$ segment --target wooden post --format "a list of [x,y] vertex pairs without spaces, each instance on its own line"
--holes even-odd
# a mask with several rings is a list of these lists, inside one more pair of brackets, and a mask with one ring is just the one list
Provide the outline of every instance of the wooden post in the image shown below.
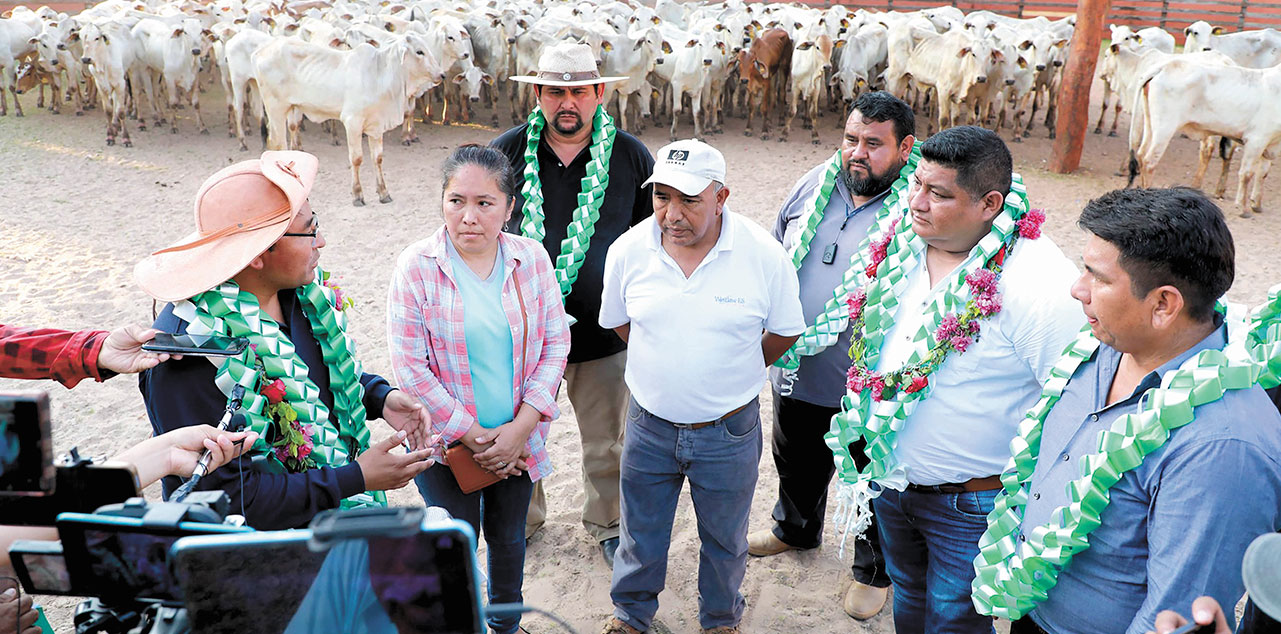
[[1110,8],[1110,0],[1079,0],[1077,7],[1077,21],[1071,47],[1071,53],[1063,72],[1062,83],[1058,96],[1058,115],[1050,169],[1056,173],[1069,173],[1075,171],[1079,166],[1088,123],[1090,90],[1098,60],[1104,19]]

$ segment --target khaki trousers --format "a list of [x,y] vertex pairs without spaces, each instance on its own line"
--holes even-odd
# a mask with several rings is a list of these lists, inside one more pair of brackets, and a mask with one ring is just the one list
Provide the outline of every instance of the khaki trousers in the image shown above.
[[[582,525],[598,541],[619,537],[619,480],[626,412],[630,394],[624,381],[626,351],[596,360],[568,364],[564,375],[568,388],[567,393],[578,422],[582,459],[582,475],[585,498],[582,513]],[[526,538],[530,537],[542,527],[546,519],[546,501],[541,479],[535,485],[526,521]]]

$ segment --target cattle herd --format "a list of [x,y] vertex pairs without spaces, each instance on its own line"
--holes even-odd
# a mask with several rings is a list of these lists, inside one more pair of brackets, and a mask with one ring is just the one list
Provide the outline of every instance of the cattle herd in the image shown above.
[[[543,46],[572,37],[597,50],[601,75],[629,78],[608,86],[608,102],[623,130],[643,130],[645,120],[670,122],[672,139],[687,110],[696,136],[723,131],[724,116],[747,117],[746,134],[769,140],[775,123],[778,141],[786,141],[798,111],[816,144],[819,109],[841,111],[861,91],[880,87],[910,101],[923,116],[923,133],[968,122],[1012,131],[1014,142],[1030,135],[1040,112],[1050,137],[1054,136],[1056,96],[1075,27],[1075,17],[1019,19],[983,10],[967,14],[948,6],[911,12],[872,12],[843,5],[822,8],[797,4],[658,0],[655,6],[616,1],[482,0],[106,0],[76,15],[17,7],[0,19],[0,116],[8,113],[6,91],[22,116],[18,95],[39,85],[41,108],[46,84],[52,89],[51,111],[73,102],[77,115],[99,103],[107,119],[106,141],[131,146],[128,120],[178,129],[174,110],[191,106],[198,131],[208,133],[200,108],[201,87],[221,80],[226,98],[228,132],[246,150],[246,131],[264,130],[267,148],[300,148],[303,118],[324,124],[338,145],[338,122],[346,132],[355,204],[361,205],[362,136],[368,139],[381,202],[390,200],[382,169],[383,134],[400,125],[403,144],[416,141],[415,120],[470,121],[472,106],[484,102],[498,126],[501,110],[517,123],[534,104],[530,89],[504,78],[534,71]],[[1223,195],[1231,152],[1243,145],[1236,203],[1258,210],[1273,143],[1281,139],[1281,66],[1281,32],[1270,29],[1232,33],[1198,21],[1186,29],[1183,53],[1175,54],[1175,37],[1160,28],[1114,27],[1098,68],[1106,93],[1095,133],[1111,108],[1113,136],[1121,109],[1131,112],[1130,154],[1123,168],[1146,186],[1172,137],[1180,132],[1203,139],[1195,185],[1200,185],[1216,147],[1225,161],[1215,194]]]

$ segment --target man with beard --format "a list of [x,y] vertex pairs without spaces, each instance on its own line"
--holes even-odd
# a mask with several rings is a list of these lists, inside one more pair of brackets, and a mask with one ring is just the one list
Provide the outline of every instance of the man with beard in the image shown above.
[[[611,568],[619,540],[619,475],[625,415],[629,394],[623,379],[627,344],[611,330],[599,327],[596,317],[600,312],[605,255],[611,244],[630,228],[652,214],[652,203],[642,186],[653,170],[654,160],[641,141],[616,127],[604,108],[605,83],[626,78],[599,76],[590,46],[566,43],[546,48],[540,59],[537,74],[510,79],[532,84],[539,102],[526,124],[508,130],[490,144],[510,158],[522,194],[505,230],[541,241],[552,258],[571,325],[571,347],[565,377],[580,431],[585,499],[581,522],[600,545],[603,557]],[[546,503],[541,483],[536,483],[526,523],[526,538],[538,531],[545,521]]]
[[[865,93],[856,100],[846,124],[841,149],[827,162],[815,167],[799,180],[780,210],[773,234],[787,249],[799,271],[800,295],[807,325],[813,325],[821,318],[860,246],[911,152],[914,142],[914,115],[909,105],[884,91]],[[801,340],[770,371],[774,404],[772,452],[779,475],[779,498],[773,512],[774,528],[749,534],[749,554],[767,557],[787,551],[817,548],[821,540],[828,486],[835,469],[831,451],[823,440],[833,415],[838,414],[849,362],[850,332],[846,323],[829,341],[808,346]],[[844,596],[843,607],[852,618],[863,620],[876,615],[884,605],[890,583],[880,551],[875,523],[854,546],[853,581]],[[852,451],[861,468],[866,462],[862,439]]]

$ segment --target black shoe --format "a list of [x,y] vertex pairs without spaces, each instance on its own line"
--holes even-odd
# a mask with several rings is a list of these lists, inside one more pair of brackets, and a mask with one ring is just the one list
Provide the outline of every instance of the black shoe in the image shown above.
[[619,545],[619,537],[613,537],[600,542],[600,547],[602,555],[608,566],[612,569],[614,564],[615,555]]

